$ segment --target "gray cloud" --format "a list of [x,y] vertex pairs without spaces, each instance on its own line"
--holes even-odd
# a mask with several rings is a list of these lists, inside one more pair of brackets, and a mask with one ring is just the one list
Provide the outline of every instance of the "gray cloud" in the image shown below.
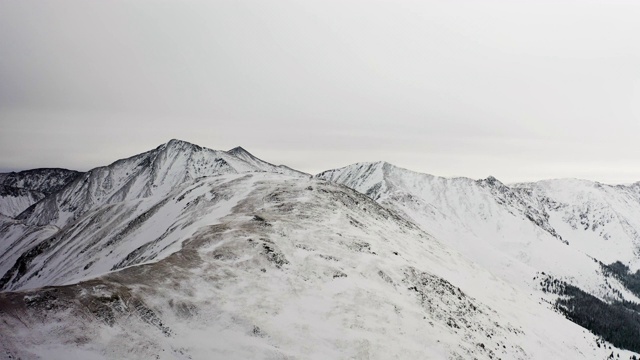
[[556,177],[579,177],[609,182],[640,181],[640,149],[635,138],[640,129],[640,43],[636,38],[640,31],[640,4],[630,1],[309,1],[113,1],[29,0],[0,2],[0,150],[0,169],[20,169],[42,166],[60,166],[83,170],[149,149],[173,137],[224,150],[240,144],[264,159],[313,172],[361,161],[384,160],[418,171],[447,176],[484,177],[491,174],[507,182]]

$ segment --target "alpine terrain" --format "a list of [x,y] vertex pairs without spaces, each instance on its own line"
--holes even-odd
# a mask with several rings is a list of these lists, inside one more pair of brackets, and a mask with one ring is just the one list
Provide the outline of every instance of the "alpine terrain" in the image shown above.
[[76,179],[81,173],[74,171],[63,169],[35,169],[26,171],[7,173],[0,173],[0,215],[15,216],[19,214],[30,206],[41,200],[45,197],[57,191],[70,182]]
[[154,149],[83,173],[52,168],[0,175],[0,184],[9,189],[0,193],[0,358],[13,359],[580,359],[635,358],[640,350],[639,282],[640,185],[614,186],[575,180],[559,180],[506,186],[495,179],[445,179],[401,169],[386,163],[367,163],[311,175],[263,161],[240,147],[227,151],[212,150],[176,139]]
[[640,351],[638,306],[640,293],[640,204],[640,183],[613,186],[576,179],[552,180],[507,186],[493,177],[480,180],[464,178],[445,178],[413,172],[384,162],[356,164],[339,169],[326,171],[315,177],[346,185],[368,196],[409,220],[508,283],[554,304],[557,310],[606,339],[624,347]]

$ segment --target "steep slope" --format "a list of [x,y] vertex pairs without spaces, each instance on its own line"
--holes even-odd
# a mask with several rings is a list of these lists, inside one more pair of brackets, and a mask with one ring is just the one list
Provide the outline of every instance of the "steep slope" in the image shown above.
[[620,261],[629,266],[634,271],[640,269],[640,183],[629,185],[609,185],[584,180],[568,179],[539,181],[534,183],[515,184],[511,186],[535,201],[538,207],[549,215],[549,222],[573,247],[607,264]]
[[4,185],[0,185],[0,214],[11,217],[15,217],[30,206],[43,199],[46,195],[41,192]]
[[[29,232],[38,227],[10,223],[0,230],[0,234],[7,242],[5,253],[0,256],[0,288],[13,290],[63,284],[99,275],[144,262],[161,259],[179,249],[182,241],[192,236],[202,225],[202,221],[212,225],[221,217],[227,214],[236,203],[246,195],[246,191],[237,186],[233,188],[233,193],[229,188],[233,182],[240,181],[237,177],[215,176],[206,181],[202,178],[177,185],[175,189],[165,196],[136,199],[102,206],[87,212],[70,225],[38,239],[27,241]],[[200,203],[208,204],[205,213]],[[31,247],[25,252],[25,243]],[[28,232],[21,233],[22,228]]]
[[[563,217],[549,212],[550,208],[572,209],[569,205],[559,205],[540,190],[533,191],[524,185],[513,188],[506,186],[493,177],[477,181],[466,178],[444,178],[417,173],[382,162],[355,164],[344,168],[322,172],[316,177],[343,184],[371,197],[383,205],[407,217],[427,231],[511,283],[524,288],[538,288],[538,281],[532,279],[543,272],[567,281],[602,299],[624,299],[638,301],[638,299],[616,279],[605,274],[600,263],[614,259],[620,251],[610,249],[605,246],[595,247],[598,251],[584,252],[589,247],[578,245],[584,239],[578,234],[566,231],[568,227],[559,226],[558,219]],[[625,197],[631,204],[628,214],[636,214],[640,207],[633,197]],[[566,184],[567,191],[578,191],[573,185]],[[593,207],[593,203],[585,202],[582,206]],[[621,244],[627,244],[625,239],[620,239]],[[627,250],[629,245],[621,245]],[[577,200],[574,205],[582,204]]]
[[174,139],[150,151],[125,159],[116,161],[111,165],[94,169],[86,173],[56,193],[23,212],[18,218],[32,225],[52,224],[61,228],[74,221],[88,211],[103,205],[156,196],[164,196],[178,185],[193,179],[205,176],[224,174],[233,174],[260,171],[265,171],[264,167],[258,167],[226,152],[204,148],[190,143]]
[[[269,169],[266,163],[254,157],[250,163],[225,152],[208,149],[178,140],[172,140],[151,151],[118,161],[108,166],[91,170],[63,188],[30,208],[19,216],[21,226],[8,226],[0,231],[5,251],[0,253],[0,289],[19,289],[62,284],[66,282],[115,270],[155,258],[192,233],[194,228],[179,222],[190,217],[189,207],[206,195],[209,200],[217,195],[213,192],[205,194],[195,190],[186,200],[182,197],[178,201],[187,203],[183,209],[175,203],[175,193],[184,190],[185,186],[201,187],[196,182],[207,176],[280,170],[276,167]],[[55,227],[58,231],[48,236],[28,237],[33,230],[44,226]],[[230,200],[242,193],[224,195]],[[30,249],[24,252],[25,238]],[[291,170],[296,177],[306,175]]]
[[[129,237],[126,242],[157,244],[147,233],[163,219],[190,233],[176,243],[175,252],[159,251],[153,261],[129,267],[99,277],[69,285],[0,294],[0,325],[13,330],[0,332],[0,350],[9,358],[63,359],[76,356],[91,359],[150,358],[165,359],[252,358],[259,359],[292,358],[319,359],[462,358],[493,359],[605,358],[612,350],[598,346],[597,339],[521,291],[500,280],[368,198],[342,186],[320,181],[266,173],[209,176],[176,189],[157,210],[138,224],[149,228]],[[84,215],[83,221],[98,229],[105,222],[96,212]],[[76,254],[63,256],[68,247],[58,245],[61,258],[74,259]],[[613,349],[626,359],[631,354]]]
[[0,213],[12,217],[16,216],[32,205],[49,195],[57,191],[81,175],[82,173],[70,170],[53,168],[51,169],[37,169],[18,172],[4,173],[0,173]]
[[[57,233],[58,229],[53,226],[29,226],[19,221],[12,218],[0,215],[0,274],[5,274],[16,262],[20,257],[37,247],[43,240],[49,238]],[[20,270],[26,271],[27,267]]]

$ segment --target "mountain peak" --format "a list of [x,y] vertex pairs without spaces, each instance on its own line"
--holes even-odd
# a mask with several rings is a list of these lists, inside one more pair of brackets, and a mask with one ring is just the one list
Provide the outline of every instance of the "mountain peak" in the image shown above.
[[183,140],[177,139],[172,139],[165,143],[164,146],[166,148],[195,148],[200,149],[203,148],[197,145]]
[[490,185],[504,186],[504,184],[493,176],[489,175],[485,180],[483,181]]
[[227,151],[228,152],[247,152],[245,151],[247,150],[240,146],[236,146],[238,147],[235,147]]
[[186,141],[174,138],[172,139],[171,139],[166,143],[167,145],[174,144],[192,144]]
[[248,156],[252,158],[254,158],[256,157],[242,147],[241,146],[237,146],[227,151],[226,152],[231,155],[233,155],[237,157],[244,156]]

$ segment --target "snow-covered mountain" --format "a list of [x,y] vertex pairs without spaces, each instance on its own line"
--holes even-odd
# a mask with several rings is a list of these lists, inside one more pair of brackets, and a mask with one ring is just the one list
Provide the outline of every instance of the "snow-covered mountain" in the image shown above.
[[[230,152],[212,150],[178,140],[172,140],[153,150],[91,170],[28,209],[18,216],[19,223],[6,219],[0,222],[0,234],[5,240],[6,251],[0,255],[0,289],[19,289],[61,284],[82,278],[93,276],[160,257],[170,248],[174,251],[180,240],[189,236],[198,228],[176,225],[181,218],[193,218],[188,205],[175,208],[164,205],[173,203],[176,193],[206,176],[260,172],[286,173],[294,177],[310,177],[306,174],[269,164],[238,148]],[[59,231],[47,238],[29,236],[32,229],[55,226]],[[213,198],[216,194],[210,190],[208,193],[194,192],[188,200],[199,201],[204,197]],[[18,251],[29,247],[30,252]]]
[[384,205],[404,215],[438,238],[445,241],[475,260],[482,263],[504,277],[523,280],[531,277],[514,271],[526,272],[547,271],[563,277],[573,278],[587,288],[597,284],[599,280],[585,273],[596,276],[601,267],[593,259],[609,264],[619,260],[635,269],[640,265],[640,236],[640,186],[612,186],[580,180],[555,180],[509,186],[492,177],[480,180],[464,178],[443,178],[403,169],[384,162],[355,164],[344,168],[326,171],[316,177],[343,184],[369,196]]
[[582,252],[607,264],[620,261],[635,271],[640,268],[640,183],[613,186],[585,180],[563,179],[513,185],[514,190],[531,199],[541,211],[548,215],[548,222],[555,229],[574,247]]
[[76,171],[63,169],[50,168],[7,173],[0,173],[0,214],[12,217],[16,216],[29,207],[47,196],[59,190],[82,174]]
[[[150,151],[125,159],[117,161],[107,166],[94,169],[84,174],[52,196],[45,199],[18,216],[18,218],[32,225],[55,225],[61,228],[80,217],[85,212],[103,205],[117,203],[124,201],[165,195],[179,185],[199,177],[223,174],[232,174],[261,171],[284,173],[302,176],[306,174],[282,167],[277,167],[253,157],[246,151],[235,149],[229,152],[204,148],[187,142],[174,139]],[[240,157],[233,155],[238,153]]]
[[58,168],[43,168],[17,172],[5,173],[0,173],[0,184],[13,187],[38,191],[47,195],[57,191],[82,174],[81,172]]
[[[500,280],[403,219],[350,189],[318,180],[267,173],[247,173],[207,177],[184,184],[158,203],[152,215],[133,222],[140,232],[122,239],[127,242],[152,244],[137,254],[161,250],[153,260],[82,281],[66,276],[73,284],[0,294],[0,319],[12,331],[2,332],[1,350],[15,358],[36,357],[58,359],[80,356],[90,359],[148,358],[171,359],[246,358],[362,359],[415,358],[539,359],[558,358],[605,358],[612,350],[599,347],[597,338],[516,288]],[[79,254],[66,244],[56,243],[56,253],[74,269]],[[167,249],[160,226],[186,230]],[[90,222],[111,227],[98,213],[87,214],[78,223]],[[47,282],[59,282],[54,278],[46,279],[48,272],[39,271]],[[64,279],[64,267],[53,271]],[[126,246],[114,247],[114,254]]]
[[46,195],[41,192],[32,190],[2,185],[0,185],[0,214],[12,217],[16,216],[29,207],[44,198]]
[[[239,147],[223,152],[173,139],[155,149],[85,173],[14,217],[0,216],[0,348],[5,358],[88,359],[330,358],[371,359],[405,358],[490,359],[602,359],[614,353],[628,359],[633,353],[617,349],[566,318],[555,301],[575,284],[602,298],[637,300],[621,279],[606,272],[602,264],[572,245],[574,239],[558,229],[549,209],[551,191],[528,184],[508,187],[495,180],[445,179],[409,172],[384,163],[358,165],[321,174],[317,180],[303,173],[263,161]],[[567,212],[570,205],[552,208]]]
[[[367,195],[381,204],[415,223],[423,229],[514,286],[532,291],[548,290],[548,280],[540,281],[541,277],[549,276],[555,280],[570,284],[607,303],[630,301],[639,303],[640,289],[634,285],[634,271],[639,267],[640,197],[640,185],[612,186],[581,180],[554,180],[508,186],[493,177],[480,180],[464,178],[445,178],[413,172],[384,162],[360,163],[324,172],[315,177],[345,185]],[[629,268],[614,277],[610,266],[617,262]],[[553,302],[554,296],[535,294]]]

